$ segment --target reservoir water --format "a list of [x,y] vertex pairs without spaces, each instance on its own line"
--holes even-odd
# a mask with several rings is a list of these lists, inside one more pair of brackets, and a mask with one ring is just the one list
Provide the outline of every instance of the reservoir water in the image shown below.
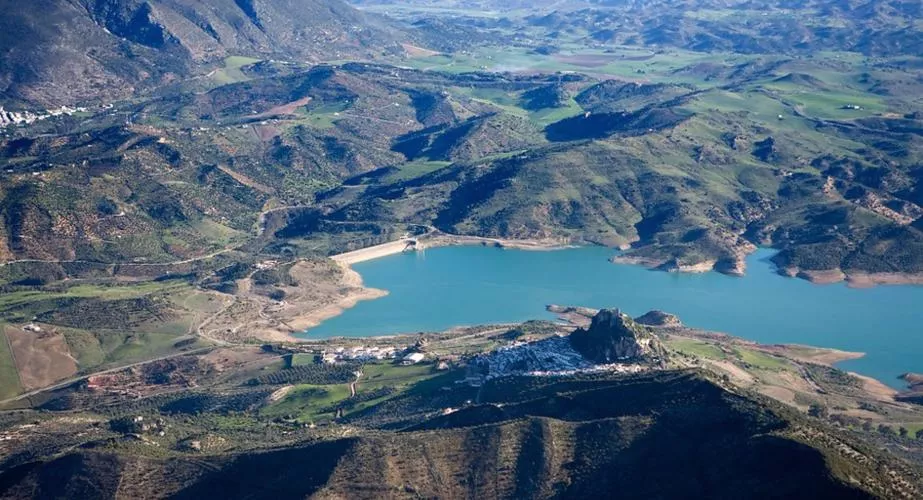
[[357,264],[352,267],[363,276],[366,286],[388,290],[388,297],[364,302],[304,333],[305,337],[364,336],[443,330],[455,326],[554,318],[544,310],[546,304],[577,305],[597,308],[617,306],[634,317],[656,308],[678,315],[687,326],[719,331],[763,343],[797,343],[867,353],[863,358],[839,363],[839,367],[871,376],[897,388],[903,385],[896,377],[907,371],[923,372],[923,286],[883,286],[867,289],[852,289],[843,284],[819,285],[778,275],[768,259],[775,252],[761,249],[749,257],[746,277],[730,277],[716,273],[680,274],[651,271],[640,266],[618,265],[608,262],[614,251],[596,246],[552,251],[524,251],[471,246],[432,248],[420,253],[399,254]]

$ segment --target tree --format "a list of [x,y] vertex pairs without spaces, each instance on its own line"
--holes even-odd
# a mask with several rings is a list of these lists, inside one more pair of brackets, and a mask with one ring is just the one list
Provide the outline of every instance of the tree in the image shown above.
[[817,418],[825,418],[829,415],[826,407],[818,403],[812,403],[809,408],[808,415]]
[[899,435],[902,437],[907,437],[909,433],[907,429],[903,426],[899,428]]
[[871,422],[870,422],[866,420],[862,424],[862,429],[867,432],[870,432],[872,429],[873,428]]
[[919,429],[921,430],[917,430],[915,434],[916,438],[920,440],[923,440],[923,429]]
[[893,428],[889,426],[884,424],[880,424],[878,427],[878,432],[882,434],[883,435],[892,435],[895,433],[894,432]]

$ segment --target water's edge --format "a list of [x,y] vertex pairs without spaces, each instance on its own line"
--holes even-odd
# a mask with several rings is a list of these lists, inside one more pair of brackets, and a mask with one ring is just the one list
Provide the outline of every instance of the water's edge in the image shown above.
[[640,266],[608,263],[614,251],[600,247],[583,247],[541,252],[474,246],[432,248],[418,254],[396,254],[352,265],[367,286],[390,291],[387,297],[361,303],[305,332],[306,337],[352,336],[357,337],[419,332],[436,332],[460,325],[519,322],[534,319],[554,319],[543,307],[551,303],[597,307],[618,307],[635,316],[658,308],[678,315],[690,327],[723,332],[760,343],[795,343],[867,353],[866,357],[841,363],[840,367],[870,376],[896,387],[902,387],[896,377],[906,371],[923,371],[914,354],[923,353],[923,333],[917,333],[923,317],[923,286],[883,286],[867,289],[848,288],[844,283],[821,285],[780,275],[770,259],[776,251],[762,248],[747,258],[747,276],[733,277],[713,272],[698,274],[680,274],[651,271]]

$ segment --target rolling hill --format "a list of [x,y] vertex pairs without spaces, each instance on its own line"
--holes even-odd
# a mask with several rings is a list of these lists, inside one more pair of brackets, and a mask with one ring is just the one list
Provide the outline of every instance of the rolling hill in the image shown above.
[[12,1],[3,1],[4,15],[0,23],[0,96],[9,109],[20,106],[53,108],[125,98],[138,92],[208,72],[230,56],[314,62],[335,59],[365,59],[389,53],[400,53],[403,35],[386,21],[360,12],[338,0],[190,0],[174,1],[43,0],[27,5]]

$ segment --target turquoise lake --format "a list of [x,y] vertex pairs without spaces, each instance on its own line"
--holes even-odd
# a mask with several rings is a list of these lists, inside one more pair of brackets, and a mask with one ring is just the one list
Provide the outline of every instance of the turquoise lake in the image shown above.
[[908,371],[923,372],[923,286],[882,286],[866,289],[852,289],[843,284],[819,285],[778,275],[769,259],[773,250],[760,250],[749,257],[746,277],[731,277],[716,273],[680,274],[651,271],[641,266],[617,265],[607,261],[615,252],[598,246],[551,251],[525,251],[473,246],[431,248],[423,252],[394,255],[354,265],[367,286],[390,291],[388,297],[364,302],[306,332],[305,337],[368,336],[443,330],[456,326],[555,318],[543,309],[546,304],[577,305],[597,308],[618,307],[635,317],[655,308],[676,314],[689,326],[723,332],[763,343],[797,343],[866,353],[866,357],[841,363],[837,366],[871,376],[895,387],[903,387],[897,376]]

